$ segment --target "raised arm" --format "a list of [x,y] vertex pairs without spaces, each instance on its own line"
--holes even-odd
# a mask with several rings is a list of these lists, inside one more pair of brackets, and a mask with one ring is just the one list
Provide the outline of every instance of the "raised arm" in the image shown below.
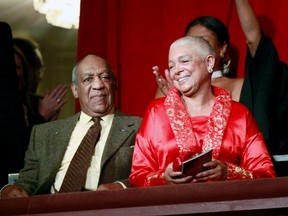
[[253,59],[253,57],[254,57],[261,38],[261,30],[260,25],[256,16],[249,2],[249,0],[235,0],[236,6],[237,11],[241,26],[246,38],[248,48]]

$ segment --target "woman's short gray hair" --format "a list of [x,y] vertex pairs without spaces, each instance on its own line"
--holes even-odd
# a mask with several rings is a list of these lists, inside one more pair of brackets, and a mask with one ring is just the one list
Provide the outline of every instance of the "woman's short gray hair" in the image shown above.
[[170,48],[180,45],[190,45],[192,49],[196,50],[199,55],[202,59],[204,59],[209,55],[215,56],[215,52],[207,40],[206,41],[203,37],[193,36],[185,36],[175,41],[171,44]]

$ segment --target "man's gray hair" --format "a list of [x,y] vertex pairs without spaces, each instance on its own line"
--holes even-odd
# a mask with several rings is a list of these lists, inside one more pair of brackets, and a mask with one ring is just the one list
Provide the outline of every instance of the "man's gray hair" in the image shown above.
[[76,63],[77,64],[73,67],[72,72],[72,83],[76,84],[77,86],[78,82],[77,77],[77,72],[79,64],[81,63],[83,59],[84,59],[88,56],[94,56],[98,58],[100,58],[104,60],[107,68],[110,73],[111,73],[112,77],[112,78],[115,82],[115,75],[113,70],[111,66],[107,61],[108,60],[106,60],[99,56],[92,54],[88,54],[90,55],[87,55]]
[[77,77],[77,71],[78,63],[73,67],[72,72],[72,83],[77,84],[78,84]]

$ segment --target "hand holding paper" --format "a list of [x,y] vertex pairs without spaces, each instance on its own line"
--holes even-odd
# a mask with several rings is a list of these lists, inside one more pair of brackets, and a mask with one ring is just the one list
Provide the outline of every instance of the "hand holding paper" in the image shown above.
[[196,176],[198,173],[208,169],[209,168],[203,167],[203,163],[204,164],[212,160],[212,153],[213,149],[209,149],[199,154],[198,154],[189,159],[182,162],[180,159],[181,158],[176,158],[176,159],[173,163],[173,171],[181,171],[182,173],[182,177],[189,176]]

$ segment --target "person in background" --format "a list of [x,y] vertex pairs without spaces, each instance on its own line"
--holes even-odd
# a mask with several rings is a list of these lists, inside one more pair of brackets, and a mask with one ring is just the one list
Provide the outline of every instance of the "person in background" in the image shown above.
[[[288,154],[288,127],[286,123],[288,120],[288,71],[287,64],[280,61],[276,50],[271,40],[262,31],[258,20],[248,0],[235,0],[238,15],[242,29],[247,40],[248,51],[246,57],[244,84],[243,81],[235,83],[235,79],[223,78],[212,79],[212,85],[218,86],[224,88],[232,95],[232,99],[239,101],[250,109],[260,129],[263,134],[266,145],[271,156],[278,155]],[[156,94],[157,98],[163,91],[162,96],[171,86],[171,80],[167,71],[165,73],[167,81],[159,75],[159,69],[154,67],[153,69],[159,88]],[[287,165],[273,160],[278,176],[288,176]],[[207,24],[201,23],[203,29],[205,26],[211,30],[213,29],[214,34],[219,38],[226,32],[218,28],[207,27]],[[185,34],[190,35],[199,35],[192,31],[197,25],[191,28],[191,24],[187,26]],[[212,43],[209,39],[213,34],[207,34],[203,32],[202,36]],[[234,97],[233,92],[237,92],[237,97]],[[220,39],[218,44],[222,44]],[[190,22],[195,24],[195,21]]]
[[64,98],[67,93],[67,89],[65,85],[59,85],[52,90],[47,93],[42,97],[37,95],[37,91],[38,87],[43,75],[44,71],[44,64],[42,56],[40,51],[37,45],[30,40],[21,38],[13,38],[13,47],[14,49],[16,66],[21,99],[24,111],[27,130],[27,143],[23,150],[26,151],[31,131],[34,125],[43,123],[58,119],[61,107],[68,101]]
[[[67,119],[59,120],[34,126],[32,132],[28,149],[25,158],[25,166],[21,171],[17,182],[13,185],[6,185],[1,191],[2,198],[23,197],[38,194],[42,194],[62,192],[74,192],[84,190],[96,190],[98,185],[124,179],[124,181],[119,181],[115,184],[122,188],[125,187],[125,178],[127,183],[129,183],[128,178],[130,173],[132,157],[136,135],[142,119],[139,117],[127,115],[123,113],[115,107],[116,78],[110,64],[104,59],[95,55],[88,55],[77,63],[72,72],[72,82],[71,87],[74,97],[79,99],[81,108],[81,112]],[[62,189],[67,173],[75,155],[77,154],[81,141],[89,129],[94,123],[93,118],[100,118],[101,132],[98,140],[88,169],[85,173],[84,179],[79,190],[62,191]],[[79,180],[77,175],[70,184],[73,185]],[[81,169],[83,165],[79,165]]]
[[0,144],[1,148],[0,153],[0,187],[1,187],[8,183],[8,174],[13,173],[17,173],[24,166],[24,154],[22,151],[22,146],[24,145],[25,135],[25,123],[21,101],[19,95],[19,89],[17,79],[12,42],[12,35],[11,28],[8,23],[0,22],[0,66],[1,74],[0,79],[1,83],[0,88],[0,98],[1,102],[0,111]]
[[[235,0],[240,23],[243,31],[246,37],[248,50],[246,57],[245,68],[245,77],[241,94],[240,101],[250,109],[259,126],[264,136],[265,142],[271,155],[281,155],[288,154],[288,124],[288,68],[286,63],[280,61],[277,51],[270,38],[266,36],[263,32],[256,16],[248,0]],[[280,176],[288,176],[288,164],[286,159],[286,163],[274,161],[276,173]]]
[[[132,185],[137,187],[210,181],[244,179],[267,178],[276,177],[271,159],[267,150],[262,134],[259,130],[256,123],[249,110],[243,105],[232,100],[230,94],[222,88],[212,86],[210,81],[215,63],[215,51],[206,40],[201,37],[186,36],[177,40],[170,46],[168,63],[170,75],[173,85],[166,97],[159,98],[152,101],[147,110],[137,136],[133,156],[131,173],[129,178]],[[194,176],[189,175],[183,178],[181,172],[173,170],[173,164],[178,157],[182,161],[209,149],[213,149],[213,160],[202,165],[209,170],[201,172]]]

